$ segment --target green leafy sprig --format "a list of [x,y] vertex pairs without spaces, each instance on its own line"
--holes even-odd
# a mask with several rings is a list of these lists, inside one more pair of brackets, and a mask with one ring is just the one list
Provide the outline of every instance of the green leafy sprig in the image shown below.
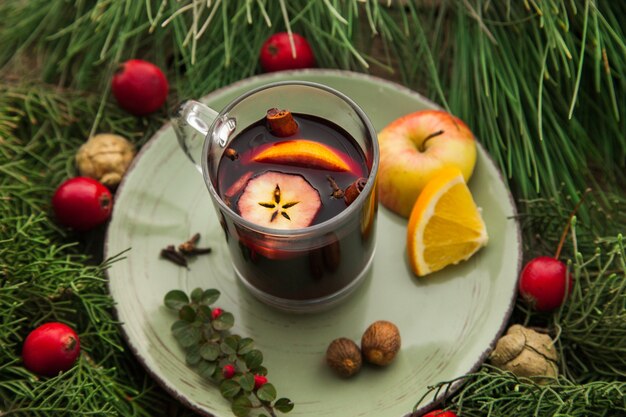
[[187,364],[195,368],[196,372],[217,385],[223,397],[231,401],[231,409],[237,417],[246,417],[254,410],[262,410],[258,416],[266,416],[265,411],[271,416],[276,416],[275,411],[286,413],[293,409],[293,402],[287,398],[277,398],[276,388],[265,377],[268,371],[263,365],[263,353],[254,347],[254,341],[250,338],[232,334],[228,331],[233,327],[235,319],[232,313],[224,311],[218,307],[211,307],[218,299],[220,294],[219,290],[195,288],[189,295],[180,290],[173,290],[167,293],[164,299],[165,306],[178,312],[178,319],[171,327],[173,335],[184,350]]

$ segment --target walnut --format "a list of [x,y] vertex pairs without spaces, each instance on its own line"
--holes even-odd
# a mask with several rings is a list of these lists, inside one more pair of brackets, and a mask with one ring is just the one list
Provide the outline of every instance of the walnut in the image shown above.
[[500,338],[489,357],[490,363],[499,368],[511,372],[520,377],[538,378],[539,382],[543,382],[547,379],[557,378],[558,372],[558,355],[553,342],[549,335],[540,333],[520,325],[516,324],[510,327],[505,335]]
[[121,136],[113,134],[99,134],[92,137],[80,147],[76,155],[76,162],[80,175],[94,178],[109,187],[114,187],[118,185],[131,162],[135,154],[134,147],[128,140]]

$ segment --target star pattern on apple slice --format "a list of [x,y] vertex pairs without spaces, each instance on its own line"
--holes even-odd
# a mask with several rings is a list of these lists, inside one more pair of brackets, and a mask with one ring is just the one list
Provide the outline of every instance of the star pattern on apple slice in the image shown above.
[[291,221],[291,218],[286,210],[298,204],[299,201],[284,202],[281,198],[281,192],[279,184],[276,184],[273,194],[273,202],[259,202],[258,204],[262,206],[271,210],[270,223],[275,221],[276,217],[280,215],[286,219]]
[[290,174],[274,171],[266,171],[249,179],[237,204],[240,215],[245,219],[258,225],[278,229],[294,229],[307,227],[313,222],[322,205],[320,194],[304,177],[298,174]]

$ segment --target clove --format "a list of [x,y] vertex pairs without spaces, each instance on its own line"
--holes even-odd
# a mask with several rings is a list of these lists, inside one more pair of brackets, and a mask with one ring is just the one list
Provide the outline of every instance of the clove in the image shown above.
[[174,263],[180,266],[188,267],[188,263],[186,258],[180,253],[176,251],[174,245],[168,245],[167,247],[161,250],[160,255],[161,257]]
[[336,182],[333,177],[329,175],[327,178],[333,190],[331,197],[338,199],[339,199],[343,198],[345,194],[343,190],[339,188]]
[[212,249],[210,247],[204,248],[198,248],[197,244],[200,238],[200,234],[196,233],[188,240],[179,245],[178,248],[179,252],[187,256],[192,256],[211,253]]
[[231,148],[227,148],[224,152],[224,156],[228,158],[232,161],[234,161],[238,159],[239,158],[239,154],[238,153],[235,149]]
[[160,251],[160,255],[161,257],[174,263],[177,265],[188,268],[188,262],[187,257],[192,256],[211,253],[212,249],[210,247],[204,248],[198,248],[197,244],[200,238],[200,234],[196,233],[186,241],[180,244],[177,249],[174,245],[169,245]]

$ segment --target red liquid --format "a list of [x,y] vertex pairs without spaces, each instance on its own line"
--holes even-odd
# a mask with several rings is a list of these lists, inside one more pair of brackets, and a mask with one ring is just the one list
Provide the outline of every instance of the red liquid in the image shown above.
[[[217,191],[224,201],[232,210],[241,215],[238,203],[249,180],[269,171],[301,175],[319,194],[321,205],[310,226],[329,220],[346,209],[348,205],[344,199],[333,197],[333,188],[327,177],[331,176],[342,191],[360,178],[367,178],[369,174],[366,158],[358,144],[345,130],[323,119],[308,115],[294,114],[299,130],[295,135],[288,137],[276,137],[269,132],[264,118],[242,131],[229,145],[238,155],[234,160],[225,154],[219,163]],[[274,240],[259,233],[252,233],[226,220],[229,216],[222,216],[222,222],[233,259],[234,266],[249,284],[262,292],[275,297],[291,300],[309,300],[333,295],[345,288],[359,275],[371,258],[373,251],[376,194],[371,192],[363,210],[332,232],[319,239],[306,249]],[[344,172],[307,165],[287,165],[279,163],[253,161],[254,156],[276,143],[295,139],[304,139],[317,142],[337,151],[349,166],[349,171]]]
[[[344,200],[331,197],[333,190],[327,177],[331,176],[342,190],[361,177],[368,178],[368,170],[363,152],[353,138],[341,128],[322,119],[312,116],[295,114],[294,117],[298,123],[299,129],[297,133],[288,137],[277,137],[271,134],[266,126],[265,118],[260,120],[240,133],[229,145],[239,156],[234,161],[223,155],[218,168],[218,193],[227,204],[239,214],[237,207],[238,200],[243,191],[245,179],[268,171],[275,171],[286,173],[300,174],[318,191],[322,200],[322,206],[311,225],[317,224],[332,218],[347,207]],[[252,161],[253,157],[274,144],[293,139],[305,139],[315,141],[328,146],[341,152],[345,155],[350,166],[350,172],[341,172],[305,166],[295,166]],[[233,189],[240,190],[231,195]],[[238,181],[242,187],[237,186]]]

